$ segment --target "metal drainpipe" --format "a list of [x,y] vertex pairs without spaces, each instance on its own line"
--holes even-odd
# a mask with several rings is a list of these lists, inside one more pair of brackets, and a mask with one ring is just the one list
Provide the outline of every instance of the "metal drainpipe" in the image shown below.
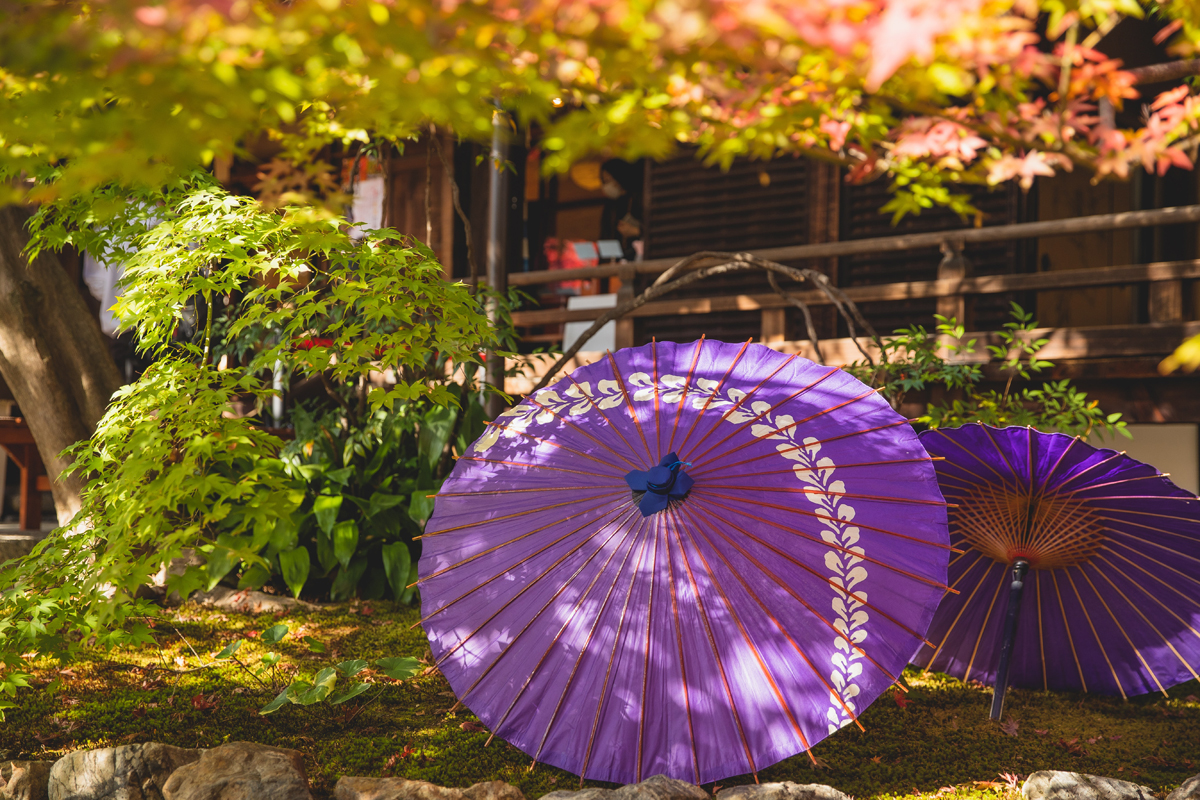
[[[508,218],[509,173],[506,168],[510,127],[510,117],[499,108],[493,112],[493,133],[489,161],[488,231],[486,255],[486,281],[493,291],[503,293],[507,288],[507,266],[506,262]],[[487,385],[504,390],[504,359],[489,351],[485,373]],[[485,408],[489,418],[494,418],[507,407],[502,398],[490,393],[485,402]],[[497,303],[493,300],[487,305],[487,315],[494,328],[498,317]]]

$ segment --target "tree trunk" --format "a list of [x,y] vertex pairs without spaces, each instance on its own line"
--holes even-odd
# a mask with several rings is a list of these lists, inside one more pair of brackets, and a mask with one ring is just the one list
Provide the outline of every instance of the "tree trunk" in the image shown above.
[[98,324],[60,263],[51,255],[44,254],[30,265],[22,252],[29,238],[25,228],[30,214],[18,206],[0,207],[0,371],[30,428],[50,480],[60,524],[66,524],[79,509],[83,480],[77,475],[61,476],[70,463],[60,455],[65,448],[91,436],[111,397],[121,384],[120,376]]

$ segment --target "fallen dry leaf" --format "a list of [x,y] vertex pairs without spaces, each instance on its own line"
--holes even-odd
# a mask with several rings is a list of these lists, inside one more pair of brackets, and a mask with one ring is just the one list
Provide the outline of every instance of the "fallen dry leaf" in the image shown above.
[[912,701],[906,697],[899,691],[893,691],[892,695],[896,703],[901,709],[905,709]]
[[216,693],[207,694],[199,693],[191,699],[192,706],[197,710],[206,711],[214,709],[219,706],[219,699]]
[[472,720],[462,722],[459,727],[463,730],[469,732],[481,732],[486,731],[486,727],[480,722]]
[[1015,719],[1011,718],[999,725],[1002,732],[1009,736],[1016,737],[1018,736],[1019,721]]

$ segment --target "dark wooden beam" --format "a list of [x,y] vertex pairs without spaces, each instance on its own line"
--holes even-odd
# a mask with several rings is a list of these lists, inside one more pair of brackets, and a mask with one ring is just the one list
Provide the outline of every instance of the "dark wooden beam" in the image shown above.
[[[845,294],[856,303],[898,301],[911,299],[953,297],[961,295],[993,294],[1017,291],[1033,291],[1175,281],[1200,278],[1200,259],[1027,274],[954,277],[940,280],[852,287],[845,290]],[[631,312],[630,317],[670,316],[784,308],[790,304],[774,294],[732,295],[664,300],[647,303]],[[513,312],[513,325],[528,326],[594,320],[607,309],[548,309]],[[809,305],[829,304],[828,298],[822,292],[799,292],[795,295]]]
[[[947,242],[967,244],[1069,235],[1084,233],[1196,222],[1200,221],[1200,205],[1184,206],[978,228],[969,228],[845,241],[808,244],[754,251],[754,255],[774,261],[789,262],[807,259],[936,248]],[[551,270],[509,273],[508,284],[516,286],[534,285],[561,281],[617,276],[622,265],[611,264],[567,271]],[[657,275],[672,267],[679,259],[659,259],[635,264],[638,274]],[[696,268],[707,265],[699,262]]]

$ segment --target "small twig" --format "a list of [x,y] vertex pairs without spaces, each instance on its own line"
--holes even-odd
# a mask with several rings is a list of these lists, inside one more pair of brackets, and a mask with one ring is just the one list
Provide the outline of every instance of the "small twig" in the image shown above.
[[804,319],[808,335],[814,349],[817,363],[824,365],[825,362],[811,314],[807,304],[783,290],[779,285],[774,271],[767,271],[768,280],[772,288],[779,296],[800,309]]
[[181,640],[186,644],[188,648],[197,659],[199,661],[203,661],[192,645],[173,625],[172,629]]
[[1061,61],[1060,74],[1058,89],[1060,107],[1065,106],[1069,87],[1072,68],[1072,60],[1078,35],[1079,23],[1075,22],[1068,31]]
[[352,411],[347,401],[342,398],[329,378],[324,372],[320,372],[320,377],[321,383],[327,394],[333,400],[348,414]]
[[1082,48],[1094,49],[1104,37],[1108,35],[1118,23],[1124,19],[1124,16],[1114,13],[1110,13],[1106,18],[1103,23],[1088,35],[1081,44]]
[[210,291],[206,291],[204,296],[206,307],[206,320],[204,336],[205,340],[202,365],[208,365],[211,360],[212,327],[213,317],[213,313],[212,296]]
[[381,689],[373,698],[360,706],[346,719],[344,724],[348,724],[361,713],[365,709],[379,700],[382,695],[386,692],[386,689]]

